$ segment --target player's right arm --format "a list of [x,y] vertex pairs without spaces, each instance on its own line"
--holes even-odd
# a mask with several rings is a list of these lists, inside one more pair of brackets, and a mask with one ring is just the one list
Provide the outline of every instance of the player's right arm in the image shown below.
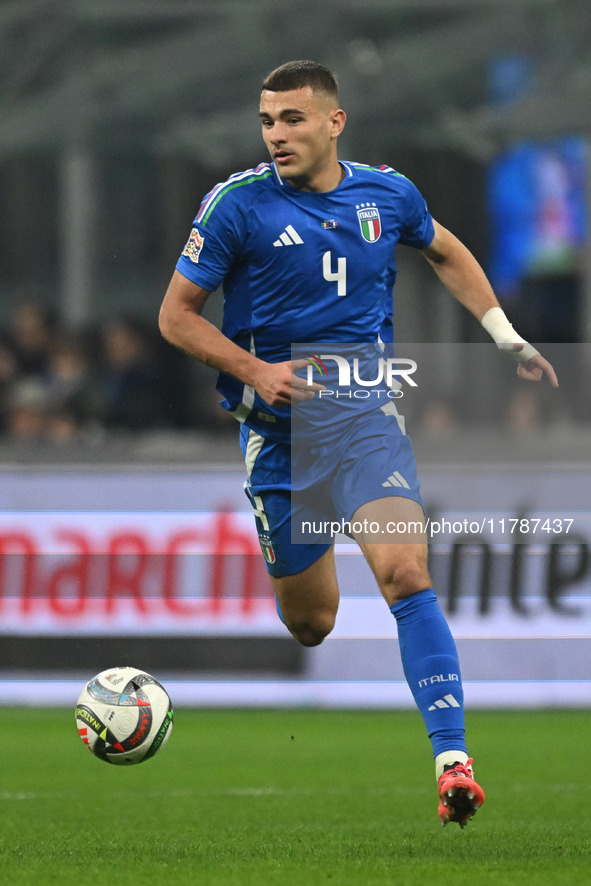
[[463,243],[449,231],[433,220],[435,235],[430,245],[422,250],[424,255],[445,287],[479,320],[503,353],[516,361],[518,375],[526,380],[540,381],[545,374],[553,387],[558,387],[558,381],[553,367],[536,349],[516,333],[503,311],[481,266]]
[[175,269],[161,307],[159,317],[159,329],[167,341],[206,365],[233,376],[248,385],[252,386],[264,401],[274,407],[288,404],[293,400],[309,399],[320,385],[307,386],[305,380],[293,374],[290,361],[273,364],[263,361],[237,345],[201,315],[210,292],[194,283]]

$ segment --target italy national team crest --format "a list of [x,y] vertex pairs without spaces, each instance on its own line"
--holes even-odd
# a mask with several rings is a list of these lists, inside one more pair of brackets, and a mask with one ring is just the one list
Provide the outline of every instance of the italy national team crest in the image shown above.
[[375,203],[369,204],[362,203],[356,206],[359,221],[362,235],[364,240],[371,243],[377,241],[381,235],[381,221],[379,211]]
[[267,563],[271,564],[275,563],[276,557],[271,540],[268,536],[261,533],[259,533],[259,541],[262,553]]

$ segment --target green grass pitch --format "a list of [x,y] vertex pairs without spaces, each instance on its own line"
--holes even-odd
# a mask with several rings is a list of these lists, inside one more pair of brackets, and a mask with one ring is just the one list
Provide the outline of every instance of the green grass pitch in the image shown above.
[[77,737],[72,711],[0,708],[2,771],[0,783],[0,883],[120,886],[143,884],[215,884],[221,886],[286,886],[402,884],[407,886],[479,884],[574,885],[591,883],[591,711],[475,712],[469,716],[469,737],[477,774],[487,793],[487,802],[466,829],[439,826],[432,759],[419,715],[411,712],[238,711],[177,710],[171,740],[155,758],[130,768],[111,766],[93,758]]

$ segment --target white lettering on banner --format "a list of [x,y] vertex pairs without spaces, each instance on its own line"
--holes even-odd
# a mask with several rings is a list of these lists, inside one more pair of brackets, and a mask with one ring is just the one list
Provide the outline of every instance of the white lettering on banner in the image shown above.
[[205,629],[224,632],[275,633],[284,630],[277,620],[270,582],[265,569],[251,515],[225,512],[210,514],[115,514],[95,513],[59,514],[35,513],[0,516],[0,632],[32,633],[40,631],[62,633],[81,631],[93,633],[142,632],[164,633]]

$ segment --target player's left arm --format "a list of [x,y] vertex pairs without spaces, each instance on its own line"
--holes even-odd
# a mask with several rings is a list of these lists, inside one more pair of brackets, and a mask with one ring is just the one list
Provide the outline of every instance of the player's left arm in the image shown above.
[[518,363],[517,372],[519,376],[528,380],[540,381],[545,374],[553,387],[559,387],[556,374],[551,364],[530,344],[515,331],[505,315],[481,266],[465,245],[454,235],[434,220],[435,235],[429,246],[421,251],[443,284],[481,323],[494,340],[501,351]]

